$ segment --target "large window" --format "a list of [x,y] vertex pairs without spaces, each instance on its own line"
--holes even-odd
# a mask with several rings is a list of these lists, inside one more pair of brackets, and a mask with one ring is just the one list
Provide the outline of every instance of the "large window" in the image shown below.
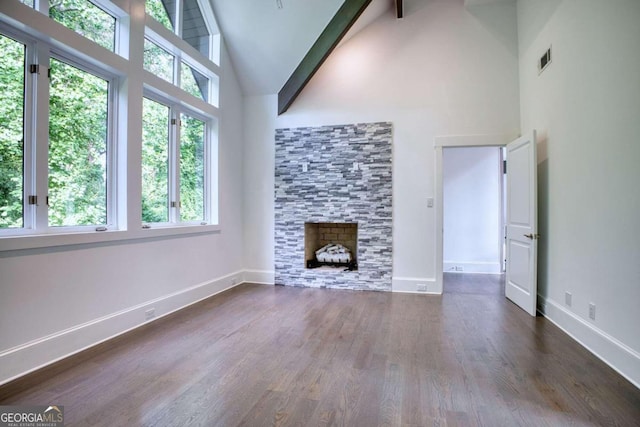
[[205,221],[205,166],[206,162],[205,151],[205,123],[202,121],[182,113],[181,117],[180,148],[180,216],[182,221]]
[[24,44],[0,34],[0,89],[0,228],[14,228],[23,226],[23,197],[24,129],[25,69],[25,54],[26,48]]
[[[211,6],[207,0],[18,0],[0,0],[15,3],[0,14],[0,236],[1,250],[184,233],[184,226],[192,233],[195,227],[217,224],[217,143],[219,66],[214,58],[219,51],[219,37]],[[126,8],[130,4],[145,5],[147,15],[128,15]],[[130,37],[131,28],[144,32],[144,38]],[[139,40],[145,45],[132,48],[132,40]],[[130,58],[139,51],[143,58]]]
[[[189,94],[217,106],[217,77],[207,66],[209,61],[213,60],[213,52],[212,45],[214,38],[210,29],[211,25],[205,17],[201,7],[205,5],[197,0],[146,0],[146,10],[149,15],[160,23],[164,28],[146,29],[144,68],[148,71],[176,85]],[[175,41],[176,35],[194,49],[180,47]],[[176,22],[182,25],[176,26]]]
[[[17,229],[47,232],[49,227],[110,226],[114,222],[110,212],[114,201],[110,194],[111,178],[110,161],[114,144],[110,132],[110,111],[113,107],[110,79],[89,70],[94,66],[81,66],[82,61],[54,57],[52,48],[44,43],[19,41],[20,37],[13,38],[0,33],[0,48],[3,53],[0,57],[0,229]],[[49,106],[45,109],[41,108],[43,103]]]
[[174,103],[169,106],[150,98],[144,98],[142,170],[142,220],[148,226],[153,223],[208,223],[211,219],[209,214],[210,184],[207,180],[210,150],[209,126],[206,120],[195,117],[182,106]]
[[49,154],[48,187],[49,225],[56,226],[107,225],[107,184],[109,85],[108,81],[59,60],[51,59],[51,69],[49,99]]
[[145,33],[144,68],[154,75],[180,88],[181,92],[166,88],[166,84],[146,75],[147,98],[143,101],[145,110],[143,122],[144,143],[142,161],[143,176],[142,195],[142,217],[145,227],[170,224],[204,224],[216,221],[214,180],[215,176],[212,146],[214,139],[216,112],[217,101],[218,77],[211,67],[212,41],[211,22],[205,18],[207,3],[196,0],[145,0],[147,14],[162,25],[157,25],[148,19]]
[[169,221],[169,134],[170,118],[169,107],[153,100],[144,97],[143,104],[143,135],[142,158],[142,221],[146,223],[163,223]]

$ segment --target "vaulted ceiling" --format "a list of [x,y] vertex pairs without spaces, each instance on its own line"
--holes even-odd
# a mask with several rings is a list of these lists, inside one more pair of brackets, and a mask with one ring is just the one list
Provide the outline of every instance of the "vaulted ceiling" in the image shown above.
[[[281,0],[282,8],[278,8],[278,0],[210,0],[241,85],[246,95],[274,94],[279,91],[342,4],[344,0]],[[374,0],[344,39],[347,39],[386,12],[391,13],[392,0]]]
[[[210,0],[236,72],[245,95],[277,94],[345,0]],[[395,15],[394,0],[373,0],[343,40],[343,42],[386,13]],[[404,2],[404,16],[410,15],[413,10],[433,1],[448,1],[463,2],[467,6],[479,6],[484,4],[516,0],[398,0]]]

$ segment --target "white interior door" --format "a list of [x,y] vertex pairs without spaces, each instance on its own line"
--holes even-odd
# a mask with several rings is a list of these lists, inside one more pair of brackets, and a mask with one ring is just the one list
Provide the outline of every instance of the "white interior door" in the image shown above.
[[521,137],[507,145],[507,194],[506,201],[507,205],[506,282],[505,291],[508,298],[532,316],[536,316],[537,290],[537,240],[539,236],[537,232],[537,169],[535,135],[535,130],[529,134]]

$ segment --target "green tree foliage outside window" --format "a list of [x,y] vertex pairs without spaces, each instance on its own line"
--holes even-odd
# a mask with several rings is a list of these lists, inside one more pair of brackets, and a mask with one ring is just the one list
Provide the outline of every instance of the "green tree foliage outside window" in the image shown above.
[[115,26],[116,22],[115,18],[104,11],[87,0],[50,0],[49,14],[51,18],[58,22],[111,51],[115,50]]
[[[38,204],[48,210],[48,225],[55,226],[106,225],[108,220],[107,207],[109,81],[55,58],[51,58],[50,68],[48,141],[36,141],[37,144],[48,144],[48,194],[39,195],[41,200],[48,196],[48,208],[45,203]],[[24,169],[25,82],[26,48],[24,44],[0,34],[0,229],[23,227],[24,176],[42,177],[40,170]],[[146,222],[169,222],[168,209],[169,190],[168,144],[169,138],[168,107],[146,99],[144,103],[143,156],[143,198],[142,219]],[[179,190],[181,205],[179,221],[205,221],[205,122],[186,115],[182,115],[178,164]],[[115,18],[87,0],[51,0],[49,9],[51,18],[108,49],[114,50]],[[182,88],[198,98],[206,99],[208,79],[183,63]],[[173,26],[161,0],[147,0],[147,12],[163,23]],[[161,72],[173,73],[174,56],[163,51],[170,59],[153,65],[161,68]],[[32,0],[22,0],[24,4],[33,5]],[[145,68],[152,68],[145,57]],[[126,121],[118,126],[127,126]]]
[[168,176],[169,108],[157,102],[144,98],[143,103],[143,134],[142,157],[142,221],[147,223],[162,222],[168,222]]
[[23,226],[23,134],[24,110],[25,46],[21,43],[4,36],[0,35],[0,179],[0,228],[14,228]]
[[203,221],[205,217],[204,204],[205,158],[204,141],[205,123],[187,115],[182,115],[181,135],[180,144],[180,197],[181,205],[180,214],[182,221]]
[[174,77],[174,56],[164,50],[149,40],[145,38],[144,45],[143,62],[144,69],[169,82],[173,83]]
[[162,0],[146,0],[145,5],[146,13],[158,21],[171,31],[175,29],[173,21],[174,21],[173,13],[169,13]]
[[190,94],[205,101],[208,101],[208,87],[209,79],[182,61],[181,66],[181,88]]
[[53,226],[66,226],[107,224],[107,208],[106,204],[107,192],[107,125],[108,103],[108,82],[91,74],[58,60],[51,59],[51,70],[49,128],[49,224]]

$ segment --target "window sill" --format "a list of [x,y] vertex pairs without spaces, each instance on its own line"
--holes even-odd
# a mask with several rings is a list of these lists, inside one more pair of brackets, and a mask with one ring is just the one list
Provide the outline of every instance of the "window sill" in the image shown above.
[[140,240],[176,236],[183,236],[212,233],[218,233],[221,229],[220,225],[174,225],[135,230],[118,230],[60,233],[25,235],[16,235],[0,237],[0,252],[56,247],[61,247],[73,245],[81,245],[134,240]]

